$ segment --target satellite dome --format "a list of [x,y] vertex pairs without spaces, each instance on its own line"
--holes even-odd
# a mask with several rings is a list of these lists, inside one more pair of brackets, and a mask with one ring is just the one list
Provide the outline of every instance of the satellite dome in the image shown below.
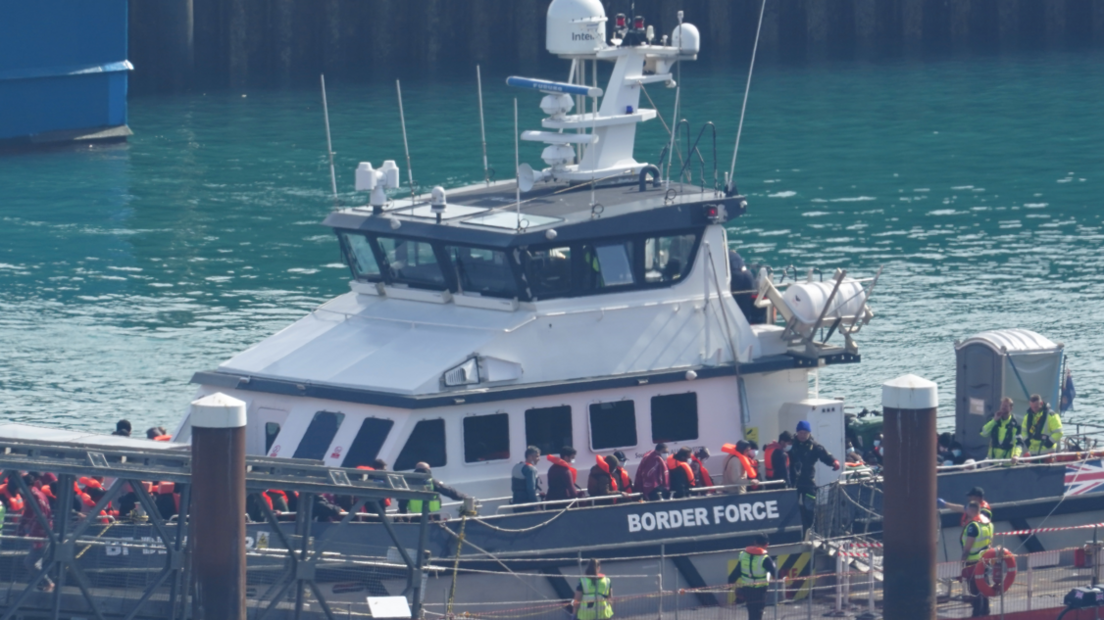
[[590,55],[606,46],[606,23],[607,19],[604,8],[600,0],[553,0],[547,11],[546,48],[550,53],[562,56]]

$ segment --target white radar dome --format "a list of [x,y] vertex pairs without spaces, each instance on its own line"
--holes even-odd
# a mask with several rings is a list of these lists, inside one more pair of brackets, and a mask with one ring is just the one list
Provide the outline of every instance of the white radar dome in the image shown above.
[[689,23],[684,23],[675,27],[672,33],[671,41],[671,45],[679,50],[681,55],[690,55],[695,56],[699,53],[701,45],[701,36],[697,27]]
[[546,48],[550,53],[563,56],[590,55],[606,46],[606,24],[607,18],[601,0],[553,0],[547,11]]

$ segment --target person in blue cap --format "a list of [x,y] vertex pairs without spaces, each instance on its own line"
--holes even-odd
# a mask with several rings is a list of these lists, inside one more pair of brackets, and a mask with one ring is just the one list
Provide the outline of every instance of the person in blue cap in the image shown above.
[[815,512],[817,487],[815,481],[815,467],[818,460],[836,471],[840,469],[839,461],[812,437],[811,424],[803,419],[797,425],[792,449],[789,454],[791,479],[796,488],[803,526],[803,533],[807,532],[812,525]]

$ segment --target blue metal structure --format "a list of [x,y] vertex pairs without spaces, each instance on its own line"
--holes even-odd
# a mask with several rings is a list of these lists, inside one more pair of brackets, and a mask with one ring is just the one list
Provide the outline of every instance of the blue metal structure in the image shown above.
[[100,139],[123,139],[128,135],[126,102],[128,71],[133,67],[127,59],[127,0],[99,0],[92,2],[77,0],[0,0],[0,144],[32,144]]

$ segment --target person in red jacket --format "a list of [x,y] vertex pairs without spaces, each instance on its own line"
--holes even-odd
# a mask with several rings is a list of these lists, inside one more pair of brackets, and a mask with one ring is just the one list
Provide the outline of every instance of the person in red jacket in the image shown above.
[[[30,496],[25,501],[26,506],[21,516],[17,532],[21,536],[36,539],[31,543],[31,548],[24,558],[24,564],[30,574],[36,574],[42,567],[42,560],[46,551],[48,534],[47,528],[52,529],[53,525],[51,508],[49,500],[44,490],[43,479],[32,473],[24,475],[23,479],[30,492]],[[48,592],[53,591],[56,585],[48,576],[44,576],[39,583],[39,589]],[[46,520],[45,526],[39,521],[32,506],[32,502],[38,507]]]
[[661,499],[670,497],[669,488],[669,477],[667,463],[668,449],[665,443],[658,443],[653,451],[649,451],[644,455],[636,473],[633,488],[644,495],[645,499],[649,501],[657,501]]
[[552,464],[547,473],[548,490],[546,494],[546,501],[565,500],[577,499],[585,494],[577,487],[577,469],[571,466],[578,452],[571,446],[564,446],[560,451],[559,457],[548,454],[547,458]]

